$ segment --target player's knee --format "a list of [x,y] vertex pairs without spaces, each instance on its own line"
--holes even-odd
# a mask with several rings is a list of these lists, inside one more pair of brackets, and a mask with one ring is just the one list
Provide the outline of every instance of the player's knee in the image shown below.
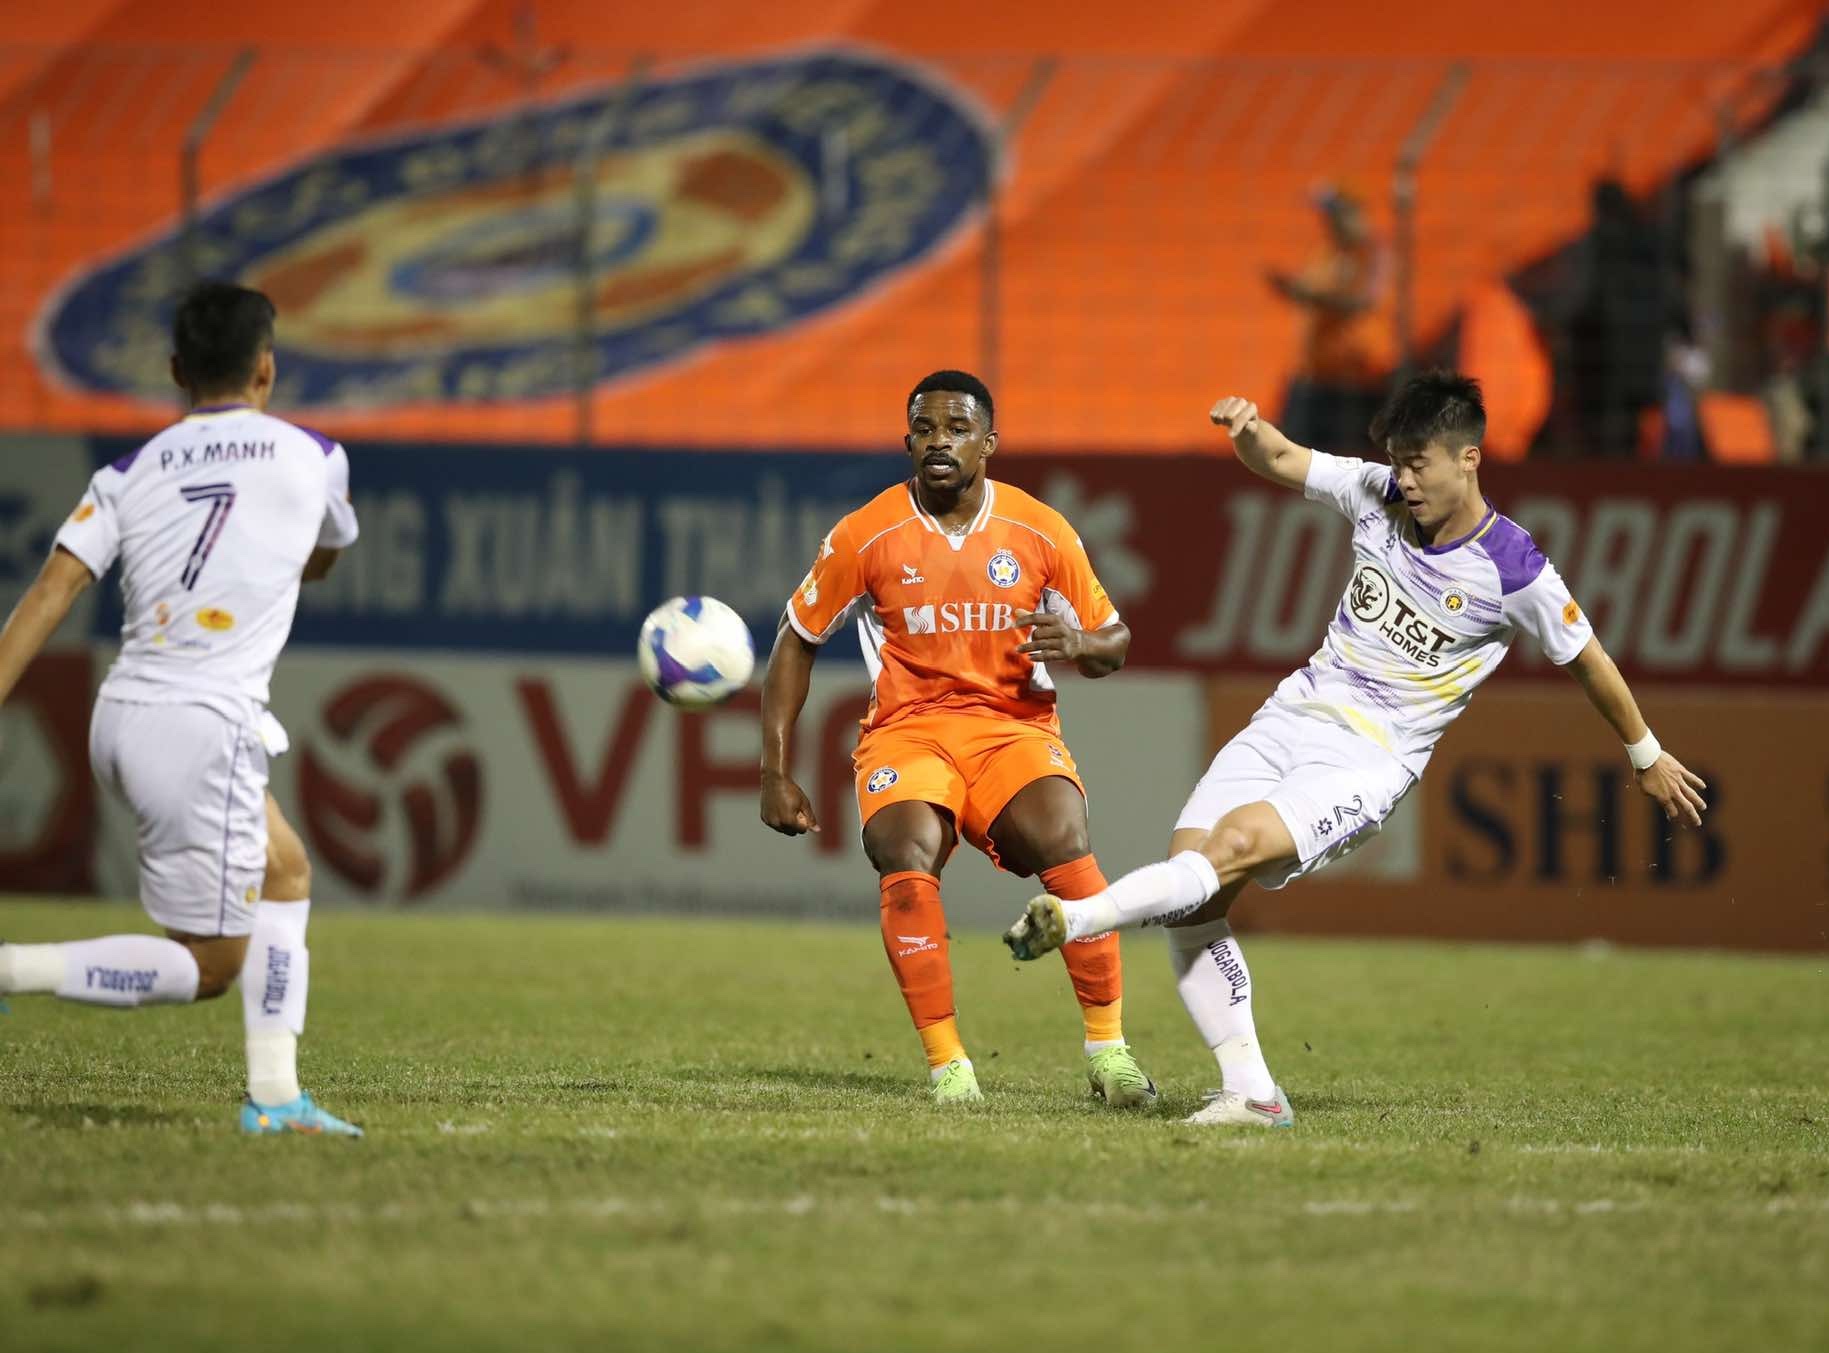
[[191,942],[186,944],[197,964],[199,977],[195,1000],[200,1001],[214,999],[226,994],[235,984],[246,954],[246,941],[226,939]]
[[234,986],[237,974],[217,969],[207,968],[199,963],[199,980],[195,1000],[202,1001],[218,998],[225,994]]
[[1087,825],[1081,821],[1065,820],[1050,824],[1038,832],[1032,832],[1015,853],[1028,872],[1039,874],[1044,870],[1078,860],[1092,853]]
[[943,843],[936,832],[931,839],[924,834],[876,844],[868,853],[879,875],[913,871],[934,873],[939,866]]
[[1261,851],[1257,834],[1247,827],[1231,823],[1221,823],[1208,837],[1202,852],[1217,871],[1223,872],[1228,869],[1244,868],[1262,862],[1257,858]]

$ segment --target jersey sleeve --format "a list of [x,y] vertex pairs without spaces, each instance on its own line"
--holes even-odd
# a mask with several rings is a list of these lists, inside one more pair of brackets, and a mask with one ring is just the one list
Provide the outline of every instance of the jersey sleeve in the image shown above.
[[821,543],[813,566],[788,601],[786,615],[792,628],[805,640],[814,644],[823,644],[840,628],[853,606],[868,590],[863,577],[861,555],[852,537],[850,519],[841,520]]
[[1502,597],[1502,612],[1507,623],[1530,636],[1553,663],[1560,666],[1574,660],[1593,636],[1591,624],[1573,598],[1557,570],[1535,549],[1533,564],[1541,564],[1530,582]]
[[325,511],[317,542],[323,548],[342,549],[354,544],[358,537],[359,529],[349,490],[350,467],[345,449],[337,443],[326,456],[327,477]]
[[1308,499],[1329,504],[1349,519],[1355,519],[1367,511],[1382,507],[1397,500],[1399,496],[1390,466],[1354,457],[1345,457],[1316,450],[1311,452],[1311,459],[1303,493]]
[[1104,587],[1096,575],[1081,539],[1071,528],[1063,523],[1063,539],[1058,549],[1053,572],[1043,592],[1042,609],[1058,615],[1081,630],[1096,630],[1118,622],[1118,614]]
[[115,472],[103,469],[93,477],[83,497],[55,535],[54,544],[67,550],[82,562],[96,579],[100,580],[113,564],[119,552],[120,536],[118,509],[113,496],[102,477]]

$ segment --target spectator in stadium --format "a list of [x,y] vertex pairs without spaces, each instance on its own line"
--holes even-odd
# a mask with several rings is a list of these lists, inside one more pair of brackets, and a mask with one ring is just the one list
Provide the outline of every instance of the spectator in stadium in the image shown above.
[[1657,227],[1642,214],[1622,184],[1608,177],[1593,185],[1590,229],[1575,252],[1574,310],[1568,317],[1568,373],[1576,433],[1589,455],[1599,458],[1628,458],[1636,451],[1641,415],[1659,404],[1665,392],[1665,336],[1670,322],[1681,314],[1666,286],[1663,270],[1663,240]]
[[1362,201],[1353,192],[1329,183],[1313,195],[1327,237],[1324,249],[1297,274],[1270,268],[1265,275],[1275,292],[1304,310],[1304,330],[1300,365],[1286,392],[1281,422],[1288,435],[1302,445],[1343,449],[1359,447],[1370,419],[1381,403],[1386,373],[1376,351],[1375,315],[1379,286],[1379,249]]

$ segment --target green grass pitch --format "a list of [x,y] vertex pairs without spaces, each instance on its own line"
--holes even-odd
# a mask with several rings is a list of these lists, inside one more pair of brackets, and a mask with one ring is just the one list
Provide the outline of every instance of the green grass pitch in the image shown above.
[[[326,1105],[367,1125],[367,1140],[242,1139],[233,1132],[241,1072],[239,1000],[119,1015],[26,997],[0,1023],[0,1346],[11,1349],[1018,1349],[1821,1349],[1829,1346],[1829,960],[1281,940],[1249,941],[1264,1042],[1299,1115],[1294,1132],[1203,1132],[1179,1124],[1215,1073],[1179,1008],[1155,937],[1128,941],[1127,1030],[1167,1101],[1156,1117],[1118,1117],[1091,1104],[1080,1071],[1077,1012],[1059,964],[1013,965],[990,934],[954,939],[963,1027],[990,1101],[982,1110],[938,1114],[924,1101],[921,1061],[873,928],[728,922],[376,915],[320,910],[313,922],[312,1002],[303,1077]],[[0,936],[25,941],[145,927],[134,908],[0,901]]]

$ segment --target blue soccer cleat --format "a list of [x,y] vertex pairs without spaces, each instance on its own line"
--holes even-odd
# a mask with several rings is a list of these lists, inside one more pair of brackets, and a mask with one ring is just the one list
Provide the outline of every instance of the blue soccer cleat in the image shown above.
[[301,1093],[297,1099],[282,1105],[270,1107],[257,1105],[251,1100],[244,1101],[241,1111],[240,1126],[244,1133],[255,1135],[298,1133],[310,1135],[340,1135],[358,1137],[365,1135],[360,1127],[339,1118],[317,1106],[308,1093]]

